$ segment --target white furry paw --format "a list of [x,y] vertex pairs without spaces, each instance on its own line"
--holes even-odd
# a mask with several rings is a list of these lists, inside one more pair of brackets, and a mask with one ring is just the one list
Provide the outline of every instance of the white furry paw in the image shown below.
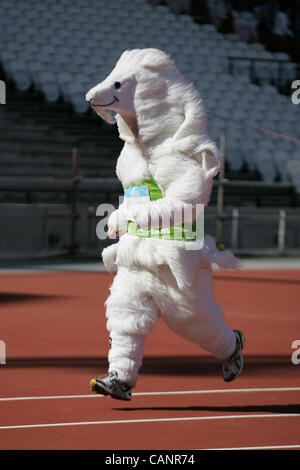
[[145,228],[148,226],[148,212],[145,206],[146,205],[138,204],[133,204],[128,208],[127,215],[127,219],[135,222],[138,227]]
[[[107,224],[110,228],[116,232],[121,232],[123,233],[127,231],[127,220],[125,210],[121,205],[118,209],[113,212],[112,213],[108,219]],[[114,238],[116,237],[111,237]]]
[[117,266],[115,262],[116,261],[117,249],[118,243],[115,243],[103,249],[102,254],[102,258],[107,271],[113,273],[113,272],[117,272]]

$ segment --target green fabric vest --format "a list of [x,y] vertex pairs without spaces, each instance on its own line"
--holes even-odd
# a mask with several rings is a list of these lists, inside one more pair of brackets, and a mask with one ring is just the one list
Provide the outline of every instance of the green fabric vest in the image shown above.
[[[196,232],[196,219],[192,222],[185,222],[178,226],[172,226],[169,228],[145,228],[147,229],[138,228],[134,221],[128,221],[128,224],[127,228],[128,234],[144,238],[152,238],[187,241],[193,241],[204,237],[203,228],[202,226],[199,234],[199,225],[197,226],[198,232]],[[149,179],[140,181],[131,185],[131,186],[124,188],[126,199],[126,192],[130,191],[134,188],[142,187],[142,190],[148,187],[148,194],[151,202],[163,198],[164,195],[151,174]]]

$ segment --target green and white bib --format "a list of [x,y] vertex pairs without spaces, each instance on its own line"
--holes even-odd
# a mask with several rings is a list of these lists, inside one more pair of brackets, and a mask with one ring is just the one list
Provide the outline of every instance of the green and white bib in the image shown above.
[[[194,241],[204,237],[204,230],[203,223],[201,223],[202,216],[201,213],[197,220],[189,222],[185,222],[181,224],[165,228],[153,228],[151,227],[143,229],[137,227],[136,223],[132,221],[128,221],[128,225],[127,230],[128,234],[144,238],[154,238],[171,240],[190,241]],[[138,182],[128,187],[124,188],[124,196],[127,205],[139,203],[144,203],[157,200],[163,198],[163,193],[151,174],[149,179]]]

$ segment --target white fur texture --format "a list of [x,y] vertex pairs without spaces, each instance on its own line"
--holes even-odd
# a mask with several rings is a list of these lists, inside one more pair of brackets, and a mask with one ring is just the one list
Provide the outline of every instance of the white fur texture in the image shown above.
[[[110,217],[108,223],[116,230],[124,231],[128,219],[133,220],[142,228],[147,226],[149,217],[153,220],[159,218],[168,219],[172,211],[179,214],[186,204],[208,204],[214,178],[221,166],[222,156],[206,132],[206,119],[201,100],[193,85],[188,83],[167,54],[155,49],[144,49],[124,52],[110,75],[101,83],[88,92],[87,99],[96,105],[96,112],[106,119],[105,108],[97,106],[115,100],[110,108],[117,113],[116,118],[120,136],[125,142],[117,163],[116,172],[124,187],[153,176],[163,193],[162,199],[128,207],[124,202]],[[196,242],[149,239],[143,239],[124,233],[117,244],[103,250],[104,263],[109,271],[118,270],[107,303],[107,326],[112,338],[112,346],[109,356],[111,370],[117,370],[121,379],[134,386],[143,353],[143,340],[156,323],[157,317],[160,313],[172,329],[186,338],[197,343],[221,359],[228,357],[234,350],[234,335],[224,322],[223,316],[213,297],[210,263],[214,262],[223,268],[237,268],[237,261],[229,251],[219,252],[213,238],[206,235],[203,248],[199,250]],[[116,89],[115,82],[120,82],[121,86]]]
[[194,272],[189,289],[184,294],[178,286],[168,265],[157,265],[155,269],[151,271],[146,268],[137,270],[123,266],[119,267],[118,272],[111,287],[111,294],[106,303],[107,327],[110,333],[111,340],[111,348],[109,354],[109,371],[116,370],[121,380],[133,387],[136,383],[138,372],[142,362],[144,340],[155,325],[160,314],[172,330],[186,339],[195,342],[223,361],[235,350],[235,338],[231,330],[225,323],[222,312],[213,297],[211,271],[210,267],[203,259],[197,266]]

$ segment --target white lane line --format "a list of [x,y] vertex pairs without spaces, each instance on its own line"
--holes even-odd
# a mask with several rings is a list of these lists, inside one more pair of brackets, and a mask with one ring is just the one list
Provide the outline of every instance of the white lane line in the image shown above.
[[101,395],[94,394],[90,394],[88,395],[72,395],[52,396],[37,396],[29,397],[31,396],[21,397],[12,397],[0,398],[0,402],[14,401],[35,400],[40,400],[61,399],[82,398],[102,398],[105,396]]
[[300,448],[300,444],[298,445],[288,445],[268,446],[262,446],[248,447],[244,447],[224,448],[219,448],[201,449],[197,449],[200,450],[254,450],[273,449],[281,449],[296,448]]
[[[256,388],[234,389],[227,389],[205,390],[176,391],[143,392],[133,393],[133,396],[153,396],[176,395],[209,394],[234,393],[241,393],[264,392],[279,392],[300,391],[300,387],[286,387],[282,388]],[[0,402],[12,401],[33,400],[63,399],[80,398],[103,398],[103,395],[91,394],[87,394],[85,395],[71,395],[49,396],[36,396],[14,397],[6,397],[0,398]]]
[[95,425],[106,424],[121,424],[144,423],[165,422],[188,421],[198,421],[221,420],[245,419],[266,418],[281,418],[300,417],[300,413],[294,413],[289,414],[285,413],[286,414],[266,414],[244,415],[227,415],[215,416],[193,417],[162,418],[150,419],[121,420],[105,421],[98,421],[76,422],[55,423],[24,425],[2,426],[1,425],[0,430],[15,429],[38,428],[54,427],[73,426]]

